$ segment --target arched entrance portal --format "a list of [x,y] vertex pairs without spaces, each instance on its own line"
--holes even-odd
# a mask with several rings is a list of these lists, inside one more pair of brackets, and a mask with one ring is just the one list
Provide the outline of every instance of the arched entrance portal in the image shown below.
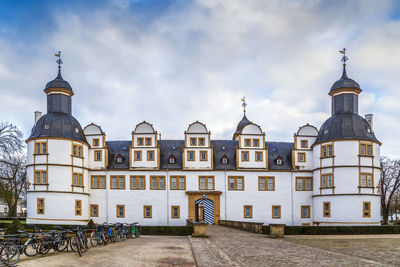
[[209,199],[201,198],[202,199],[198,199],[195,203],[195,221],[200,222],[198,221],[202,221],[209,224],[214,224],[214,203],[213,201]]

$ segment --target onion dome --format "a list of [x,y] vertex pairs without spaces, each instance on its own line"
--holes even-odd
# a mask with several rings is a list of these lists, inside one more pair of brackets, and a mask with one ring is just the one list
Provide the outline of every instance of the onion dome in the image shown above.
[[44,91],[48,94],[51,92],[59,92],[66,93],[71,96],[74,94],[72,88],[68,82],[64,80],[61,74],[61,69],[59,66],[57,77],[53,80],[47,83],[45,88]]
[[246,113],[244,113],[243,117],[239,123],[238,124],[236,130],[234,134],[234,136],[238,134],[240,134],[241,131],[246,125],[251,124],[251,121],[248,120],[245,114]]
[[343,68],[343,72],[341,78],[335,82],[332,86],[330,90],[330,94],[334,91],[338,89],[346,88],[350,88],[355,89],[360,92],[362,91],[358,83],[352,79],[348,78],[346,71],[346,66],[344,63]]

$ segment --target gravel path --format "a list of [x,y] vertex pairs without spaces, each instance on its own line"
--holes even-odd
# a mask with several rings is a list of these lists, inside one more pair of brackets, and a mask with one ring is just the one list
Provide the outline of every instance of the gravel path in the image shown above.
[[209,238],[190,238],[190,240],[198,266],[202,267],[205,266],[305,266],[309,267],[314,266],[381,266],[385,264],[376,260],[348,253],[342,253],[338,251],[333,251],[287,241],[284,239],[272,239],[264,235],[251,233],[235,229],[222,226],[209,226],[208,232]]

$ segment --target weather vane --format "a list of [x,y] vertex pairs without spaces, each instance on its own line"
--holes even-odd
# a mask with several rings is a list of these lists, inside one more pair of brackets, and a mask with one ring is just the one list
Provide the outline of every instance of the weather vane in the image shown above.
[[342,61],[345,66],[346,64],[346,60],[347,62],[348,58],[346,55],[346,48],[342,48],[344,49],[338,51],[342,54],[343,54],[341,61]]
[[55,61],[58,63],[59,67],[60,68],[61,68],[61,64],[63,64],[62,60],[61,59],[61,51],[57,51],[59,52],[55,54],[54,55],[59,58]]
[[247,105],[245,97],[243,97],[242,99],[241,97],[241,101],[244,102],[242,104],[244,114],[246,111],[246,107]]

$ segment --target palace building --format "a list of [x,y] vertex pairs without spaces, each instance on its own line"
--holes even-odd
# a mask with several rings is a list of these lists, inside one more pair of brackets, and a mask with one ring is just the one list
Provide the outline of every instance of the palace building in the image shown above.
[[143,225],[186,225],[186,220],[203,221],[212,224],[222,220],[248,221],[294,225],[380,225],[380,198],[378,185],[380,173],[380,143],[375,136],[372,121],[372,114],[361,117],[358,113],[358,98],[362,91],[358,83],[347,77],[345,63],[341,78],[335,82],[328,93],[332,102],[332,114],[319,129],[309,124],[299,127],[293,138],[293,142],[275,142],[267,138],[261,126],[248,120],[245,112],[230,140],[214,140],[205,124],[195,121],[184,130],[181,140],[160,140],[156,127],[145,121],[138,123],[126,140],[116,141],[107,140],[106,134],[100,126],[92,123],[83,128],[72,115],[72,97],[74,93],[69,83],[62,78],[59,64],[58,76],[46,85],[44,91],[47,97],[47,114],[35,113],[35,124],[27,141],[28,161],[27,223],[43,224],[86,224],[91,218],[95,223],[112,222],[139,222]]

